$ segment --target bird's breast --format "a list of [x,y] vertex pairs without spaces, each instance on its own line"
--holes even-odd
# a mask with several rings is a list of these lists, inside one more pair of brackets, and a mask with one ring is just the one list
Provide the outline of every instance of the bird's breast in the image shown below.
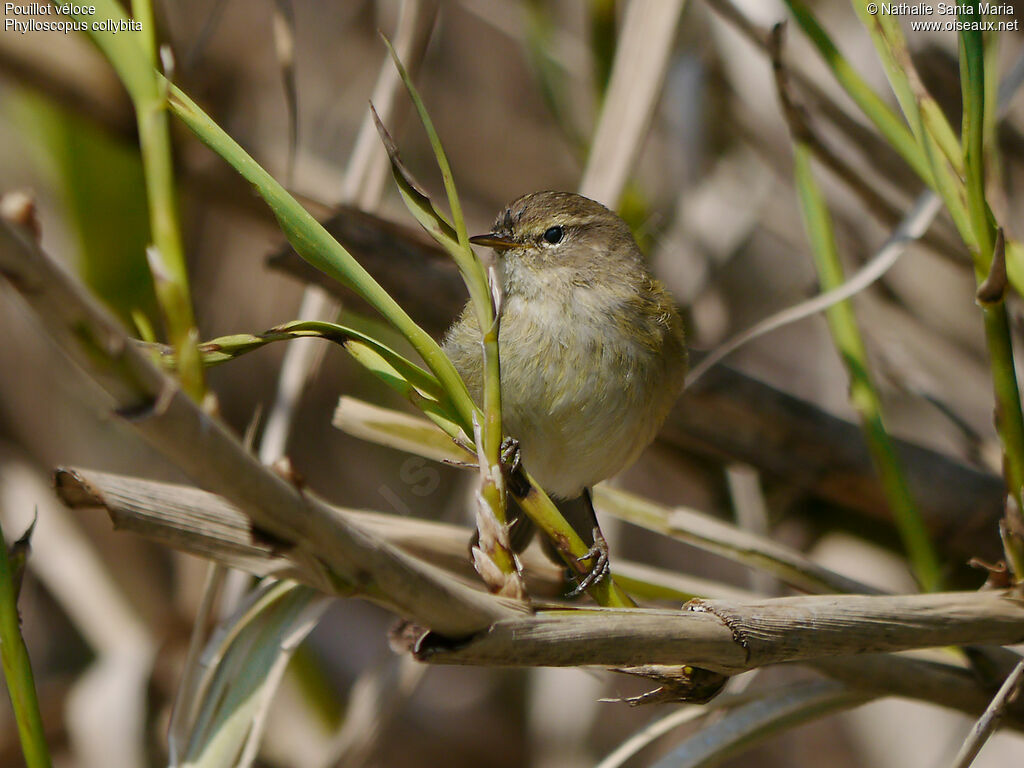
[[676,368],[665,354],[682,354],[662,346],[657,351],[637,340],[635,331],[624,318],[625,305],[592,289],[579,288],[566,300],[529,300],[514,296],[507,298],[499,332],[504,430],[519,440],[525,465],[544,487],[559,496],[574,497],[585,487],[613,475],[630,462],[649,443],[678,391]]

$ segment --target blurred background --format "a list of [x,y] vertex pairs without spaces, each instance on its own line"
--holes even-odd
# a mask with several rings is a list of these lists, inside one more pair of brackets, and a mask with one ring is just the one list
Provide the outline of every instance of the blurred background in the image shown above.
[[[252,1],[181,0],[157,5],[159,36],[174,51],[173,79],[258,161],[320,214],[358,198],[344,181],[386,53],[376,31],[391,34],[413,6],[427,31],[416,79],[449,155],[471,230],[484,232],[503,205],[527,191],[579,188],[587,159],[628,3],[624,0]],[[7,286],[0,288],[0,517],[9,540],[21,535],[38,509],[35,549],[20,604],[54,755],[59,766],[164,764],[169,710],[202,588],[205,564],[113,531],[105,514],[64,510],[49,489],[54,467],[77,466],[180,482],[187,481],[111,415],[102,397],[51,344]],[[685,313],[691,346],[702,351],[818,291],[792,181],[791,143],[765,51],[741,32],[744,21],[762,32],[787,14],[776,0],[691,0],[684,5],[654,111],[618,206]],[[323,765],[356,680],[395,692],[344,766],[591,765],[662,710],[594,700],[640,693],[643,685],[604,672],[414,668],[396,661],[385,640],[394,617],[365,602],[337,601],[294,659],[273,707],[259,764],[282,767]],[[38,202],[43,246],[82,279],[130,328],[134,311],[160,326],[144,256],[148,224],[133,112],[117,77],[84,35],[0,33],[0,173],[3,189],[29,188]],[[955,466],[981,488],[956,518],[929,519],[952,586],[977,588],[985,574],[965,567],[969,556],[998,558],[999,458],[985,345],[967,254],[944,214],[881,281],[854,301],[894,434],[929,451],[918,482],[925,485]],[[298,316],[305,284],[266,262],[285,242],[262,203],[228,166],[172,120],[183,228],[198,326],[203,338],[262,330]],[[338,505],[466,523],[471,477],[348,436],[331,426],[331,414],[342,393],[395,408],[406,407],[337,349],[325,349],[299,402],[285,452],[311,488]],[[762,474],[766,514],[747,522],[844,573],[889,590],[915,590],[884,502],[838,503],[847,486],[874,480],[837,475],[830,496],[797,469]],[[725,765],[792,766],[931,766],[948,764],[970,724],[966,718],[925,705],[883,700],[791,730]],[[851,274],[877,250],[923,187],[904,165],[859,135],[871,133],[794,26],[783,57],[800,76],[812,116],[834,104],[838,113],[817,123],[824,139],[886,203],[887,219],[833,174],[819,172],[835,217],[842,258]],[[728,358],[730,367],[808,405],[810,425],[857,420],[847,401],[847,379],[821,316],[767,334]],[[730,480],[753,460],[686,431],[686,395],[677,436],[658,442],[616,483],[660,500],[734,520]],[[286,347],[279,343],[209,372],[222,417],[239,433],[273,404]],[[617,553],[730,585],[761,589],[757,574],[678,543],[609,523]],[[953,33],[907,33],[922,76],[956,127],[960,112],[956,43]],[[1017,238],[1024,139],[1024,101],[1015,98],[1001,123],[997,218]],[[816,14],[865,78],[890,93],[870,40],[847,2],[813,3]],[[428,143],[400,96],[389,123],[406,162],[433,197],[444,199]],[[987,747],[975,765],[1008,765],[1024,756],[1024,740],[1003,733]],[[289,18],[294,51],[295,141],[292,145],[288,78],[274,26]],[[0,766],[21,764],[7,697],[0,700]],[[409,226],[411,220],[388,178],[376,213]],[[834,433],[822,427],[821,452],[859,450],[859,431]],[[1001,33],[1000,67],[1007,71],[1022,51],[1020,32]],[[754,686],[777,684],[804,673],[779,669],[762,672]],[[736,398],[722,406],[758,412],[764,404]],[[629,764],[648,764],[683,731]],[[1017,332],[1021,315],[1016,299],[1010,309]]]

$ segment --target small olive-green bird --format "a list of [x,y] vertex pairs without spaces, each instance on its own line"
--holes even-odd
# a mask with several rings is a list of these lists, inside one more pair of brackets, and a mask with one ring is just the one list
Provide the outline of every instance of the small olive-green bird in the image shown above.
[[[492,247],[496,253],[504,292],[499,329],[500,378],[504,432],[518,441],[522,464],[558,504],[585,541],[591,533],[585,523],[593,523],[595,544],[602,545],[588,489],[631,464],[655,436],[683,386],[687,361],[682,324],[675,304],[664,286],[650,274],[641,252],[626,223],[603,205],[574,193],[544,191],[521,196],[499,214],[490,233],[471,238],[473,243]],[[477,402],[482,402],[483,378],[481,334],[473,312],[467,307],[448,332],[443,346]],[[567,503],[580,498],[584,505]]]

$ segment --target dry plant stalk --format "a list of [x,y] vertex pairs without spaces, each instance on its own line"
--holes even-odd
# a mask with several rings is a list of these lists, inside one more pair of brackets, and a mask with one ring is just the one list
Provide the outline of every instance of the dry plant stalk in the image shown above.
[[426,637],[414,650],[421,659],[435,663],[528,666],[635,666],[643,664],[687,664],[731,675],[770,664],[852,654],[889,652],[939,646],[977,644],[1009,645],[1024,640],[1024,601],[1007,590],[887,596],[842,595],[789,597],[749,601],[693,600],[680,611],[645,609],[586,609],[547,612],[528,617],[497,622],[484,634],[453,644],[442,638]]
[[[433,635],[420,643],[419,655],[428,662],[493,665],[526,664],[601,664],[629,666],[642,661],[683,659],[732,673],[761,664],[800,660],[859,689],[922,699],[976,715],[985,710],[992,693],[967,669],[954,663],[871,652],[959,642],[966,636],[978,641],[1009,642],[1024,635],[1024,615],[1017,597],[991,592],[900,596],[825,596],[768,600],[741,593],[692,604],[696,611],[582,609],[552,610],[514,622],[499,622],[477,637],[456,645]],[[249,518],[219,497],[196,489],[85,470],[61,470],[57,475],[58,494],[70,507],[104,507],[119,529],[134,532],[161,543],[261,573],[269,569],[315,586],[317,577],[271,547],[252,541]],[[475,576],[466,556],[467,528],[382,514],[338,511],[395,546],[467,580]],[[528,588],[533,596],[556,595],[561,586],[561,573],[535,549],[524,553]],[[1024,726],[1024,708],[1009,709],[1006,720],[1014,728]],[[626,576],[643,567],[620,561],[617,568]],[[999,657],[995,661],[1004,667],[1014,663]]]
[[260,464],[220,423],[197,408],[172,379],[162,373],[109,316],[43,252],[27,231],[7,219],[0,221],[0,271],[29,304],[61,348],[90,374],[95,382],[113,398],[116,413],[202,487],[219,494],[245,511],[259,534],[314,569],[325,569],[347,589],[389,606],[402,615],[455,636],[478,632],[498,617],[511,617],[524,609],[514,602],[486,596],[368,534],[304,489],[295,486]]
[[[57,495],[72,509],[104,509],[116,529],[141,536],[157,544],[263,576],[293,579],[330,594],[347,595],[336,582],[324,581],[322,571],[305,568],[302,563],[253,536],[251,519],[219,496],[191,487],[77,468],[59,468],[55,474]],[[336,509],[338,514],[347,516],[375,536],[458,577],[475,582],[477,578],[467,555],[471,531],[461,526],[375,512]],[[679,594],[679,603],[696,594],[727,599],[754,599],[753,593],[712,581],[617,558],[617,566],[624,577],[650,581]],[[534,599],[556,599],[564,593],[564,572],[536,547],[520,554],[529,593]]]

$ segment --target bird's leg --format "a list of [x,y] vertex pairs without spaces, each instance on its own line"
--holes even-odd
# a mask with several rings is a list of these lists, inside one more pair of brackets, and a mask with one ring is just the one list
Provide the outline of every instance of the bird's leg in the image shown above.
[[583,500],[592,525],[592,536],[593,542],[587,552],[576,560],[579,562],[592,561],[589,571],[580,579],[575,587],[568,593],[568,597],[575,597],[599,582],[611,573],[608,544],[601,531],[594,508],[590,488],[585,488],[583,492]]
[[[580,499],[557,503],[558,509],[577,532],[585,531],[588,525],[592,532],[592,544],[586,553],[576,560],[581,563],[591,560],[592,564],[586,572],[581,574],[573,569],[568,570],[580,578],[576,585],[567,593],[568,598],[578,596],[610,574],[609,547],[600,529],[589,488],[585,488]],[[530,491],[530,486],[522,470],[521,455],[518,441],[507,436],[502,442],[500,455],[502,471],[509,489],[513,496],[522,498]],[[513,550],[520,553],[529,544],[535,529],[530,519],[520,511],[510,516]],[[544,548],[547,555],[555,563],[563,562],[556,547],[545,538]]]
[[[513,497],[525,495],[529,490],[529,485],[522,470],[521,455],[518,441],[510,437],[505,437],[502,442],[500,450],[500,461],[501,469],[507,485]],[[520,553],[526,549],[535,534],[535,526],[517,505],[514,509],[510,503],[507,511],[510,542],[513,552]],[[478,533],[474,533],[470,550],[478,544]]]

